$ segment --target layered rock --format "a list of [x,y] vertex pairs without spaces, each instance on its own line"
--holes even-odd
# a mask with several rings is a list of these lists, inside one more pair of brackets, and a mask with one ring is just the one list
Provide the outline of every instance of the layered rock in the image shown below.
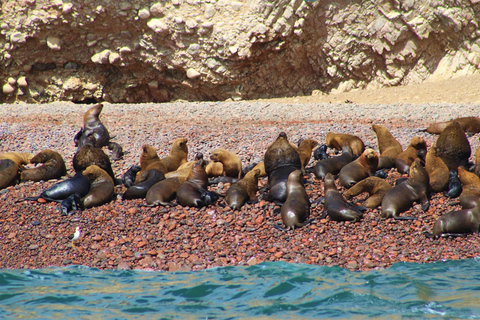
[[446,0],[418,1],[354,1],[252,0],[238,1],[222,0],[122,1],[5,0],[2,5],[0,15],[0,102],[46,102],[55,100],[129,102],[159,102],[179,99],[202,100],[248,99],[347,91],[358,88],[370,88],[416,83],[475,73],[480,61],[480,5],[477,0],[451,2]]

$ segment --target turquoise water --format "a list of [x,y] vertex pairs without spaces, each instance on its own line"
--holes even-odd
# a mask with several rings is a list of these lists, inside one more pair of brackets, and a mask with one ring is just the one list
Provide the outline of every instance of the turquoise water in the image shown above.
[[101,270],[79,266],[33,270],[0,270],[0,319],[134,319],[291,319],[314,318],[381,318],[390,319],[447,318],[480,319],[480,259],[465,260],[438,262],[428,264],[398,263],[387,269],[364,272],[355,272],[337,267],[326,267],[278,262],[245,267],[225,267],[193,272],[162,272]]

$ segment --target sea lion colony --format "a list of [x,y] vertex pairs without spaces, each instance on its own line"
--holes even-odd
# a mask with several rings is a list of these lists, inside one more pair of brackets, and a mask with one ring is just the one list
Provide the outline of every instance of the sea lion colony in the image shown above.
[[[385,206],[379,218],[411,219],[416,217],[402,217],[401,213],[412,207],[416,202],[420,202],[424,211],[428,208],[428,196],[438,191],[453,197],[459,196],[463,208],[457,215],[454,210],[439,219],[429,236],[455,236],[467,233],[478,233],[480,222],[480,186],[470,185],[462,192],[463,180],[458,178],[458,172],[479,172],[478,161],[474,164],[468,162],[471,152],[465,132],[457,121],[449,122],[439,136],[436,144],[427,149],[425,143],[414,136],[407,157],[398,142],[385,127],[375,125],[371,128],[377,134],[379,153],[367,147],[357,158],[351,151],[351,141],[362,141],[359,137],[347,139],[342,145],[342,140],[333,148],[342,150],[340,155],[318,157],[318,161],[309,166],[304,161],[310,155],[298,154],[296,146],[289,141],[285,133],[280,133],[266,151],[263,161],[254,166],[254,176],[246,175],[249,186],[239,201],[222,200],[226,196],[208,190],[209,181],[206,169],[207,162],[202,155],[196,155],[195,161],[188,161],[187,138],[175,139],[170,156],[160,159],[152,146],[144,145],[137,164],[132,165],[121,181],[113,177],[100,145],[95,141],[94,132],[102,140],[104,146],[109,146],[111,137],[98,118],[101,108],[97,105],[86,112],[84,126],[74,138],[78,148],[77,153],[81,155],[84,148],[90,148],[81,167],[76,168],[77,175],[53,186],[37,197],[28,197],[24,200],[51,201],[61,202],[62,213],[71,214],[80,209],[101,205],[116,196],[113,191],[115,184],[124,184],[128,188],[122,199],[145,198],[147,206],[176,205],[171,201],[177,200],[177,204],[199,207],[215,203],[221,206],[233,206],[236,211],[246,202],[254,201],[258,198],[290,206],[282,209],[282,219],[285,227],[298,228],[318,217],[309,217],[310,201],[305,202],[304,182],[297,177],[301,171],[307,176],[306,185],[313,172],[315,179],[325,180],[324,216],[329,215],[330,219],[340,221],[346,220],[359,221],[367,207]],[[0,155],[0,180],[3,188],[23,180],[27,173],[36,169],[34,177],[38,180],[58,179],[66,174],[64,160],[59,161],[59,154],[52,150],[43,150],[37,155],[24,154],[13,151]],[[342,188],[335,185],[336,176],[343,167],[356,161],[363,163],[364,177],[358,181],[348,182],[345,188],[347,199],[341,194]],[[398,186],[393,186],[381,178],[381,170],[396,169],[397,158],[406,163],[410,173],[408,179],[398,180]],[[368,198],[363,208],[347,201],[363,192],[374,195],[375,202]],[[228,181],[235,188],[246,172],[237,166],[237,172]],[[77,191],[64,192],[79,183],[78,174],[86,175],[90,183],[82,181]],[[124,153],[119,145],[114,143],[112,158],[117,159]],[[268,186],[257,191],[259,178],[267,174]],[[32,159],[44,165],[36,168],[24,168]],[[400,200],[395,195],[382,204],[383,197],[390,193],[402,195]],[[292,198],[301,195],[301,205],[292,205]],[[221,150],[222,154],[229,153],[229,158],[237,158],[231,151]],[[351,214],[345,215],[343,207],[350,208]],[[322,143],[319,147],[324,154],[327,147]],[[411,191],[416,196],[408,197],[403,195]],[[334,197],[326,195],[327,190],[332,190]],[[227,175],[223,168],[217,175]],[[221,162],[213,153],[212,160]],[[176,192],[186,188],[180,194],[180,199]],[[60,195],[52,198],[48,194]],[[306,148],[310,153],[316,150]],[[404,165],[399,171],[406,171]],[[317,142],[309,142],[314,147]],[[411,175],[412,169],[418,173]],[[87,193],[85,185],[90,186]],[[327,208],[339,208],[332,211]],[[363,160],[368,156],[369,161]],[[330,137],[336,133],[329,133]],[[259,166],[265,170],[258,170]]]

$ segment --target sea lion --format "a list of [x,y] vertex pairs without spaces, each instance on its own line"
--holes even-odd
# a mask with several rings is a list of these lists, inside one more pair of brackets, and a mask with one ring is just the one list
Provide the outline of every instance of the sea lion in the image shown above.
[[350,188],[358,182],[366,178],[366,177],[375,175],[376,170],[378,165],[379,158],[377,152],[371,148],[367,148],[357,159],[347,164],[340,170],[339,177],[339,181],[342,186],[346,188]]
[[0,190],[8,187],[15,184],[18,179],[18,177],[19,167],[17,163],[12,160],[8,159],[0,159]]
[[259,169],[258,170],[260,171],[259,176],[260,177],[258,178],[267,176],[267,174],[265,170],[265,165],[264,161],[261,161],[255,165],[252,169],[253,170]]
[[149,189],[145,198],[148,206],[171,205],[171,201],[175,199],[178,188],[185,182],[186,178],[181,177],[177,177],[167,178],[158,182]]
[[97,165],[108,173],[114,180],[114,182],[116,178],[111,165],[110,159],[100,147],[96,147],[97,144],[94,136],[90,134],[84,141],[82,146],[78,148],[74,156],[72,161],[73,167],[77,173],[81,173],[83,171],[88,167],[92,165]]
[[474,207],[474,208],[458,210],[459,211],[451,211],[445,214],[438,218],[434,225],[432,229],[432,233],[424,232],[429,237],[437,238],[437,237],[460,236],[471,233],[478,235],[480,226],[480,207]]
[[124,186],[128,188],[134,185],[137,173],[141,171],[141,167],[136,165],[132,165],[125,173],[123,176],[123,182]]
[[444,191],[444,195],[450,198],[455,198],[457,197],[461,194],[462,190],[462,185],[460,180],[459,179],[457,171],[453,170],[450,170],[449,173],[448,190]]
[[268,200],[273,201],[277,201],[283,203],[286,199],[286,185],[288,177],[291,172],[301,168],[301,160],[296,150],[290,143],[285,132],[281,132],[276,139],[267,149],[264,156],[264,161],[265,171],[268,177],[268,182],[269,192],[267,196]]
[[167,170],[167,172],[171,172],[176,170],[183,164],[188,162],[188,155],[187,138],[178,138],[174,140],[170,152],[171,153],[167,156],[159,159],[164,164]]
[[439,134],[449,125],[453,122],[458,122],[462,128],[463,131],[469,136],[480,132],[480,117],[462,117],[454,119],[448,121],[440,122],[432,124],[425,129],[419,131],[423,132],[427,132],[433,134]]
[[329,148],[333,148],[339,151],[346,145],[350,146],[355,157],[360,156],[363,152],[365,148],[363,141],[358,137],[354,135],[348,134],[329,132],[327,132],[326,137],[326,144]]
[[165,179],[165,175],[157,169],[150,169],[150,170],[142,172],[138,178],[137,176],[139,182],[129,187],[122,195],[122,199],[132,199],[145,198],[149,189],[155,184],[161,180]]
[[204,195],[209,191],[207,190],[208,184],[208,176],[205,170],[205,160],[199,160],[194,166],[189,176],[185,182],[178,188],[176,196],[177,202],[178,203],[183,206],[194,207],[202,207],[208,204],[204,200]]
[[401,145],[393,136],[388,129],[380,125],[372,125],[372,130],[376,133],[379,150],[380,154],[379,159],[378,169],[393,168],[395,165],[395,159],[403,150]]
[[13,151],[11,152],[1,153],[0,156],[0,160],[5,159],[9,159],[15,162],[19,167],[19,169],[23,169],[23,166],[29,164],[31,159],[35,156],[31,153],[17,152]]
[[31,200],[36,201],[40,199],[43,199],[47,201],[60,202],[72,195],[76,194],[79,198],[83,197],[87,195],[90,189],[90,181],[84,174],[78,173],[72,177],[65,180],[57,183],[43,191],[39,196],[33,197],[27,197],[22,200]]
[[381,216],[386,219],[392,217],[397,220],[411,220],[415,218],[408,216],[406,217],[399,217],[398,215],[412,207],[415,202],[419,202],[423,211],[429,210],[429,201],[427,196],[427,192],[429,184],[428,174],[422,165],[420,159],[415,159],[414,163],[410,166],[409,176],[407,180],[395,186],[384,195],[381,205]]
[[463,130],[458,122],[454,121],[446,127],[440,134],[435,144],[436,152],[438,156],[442,159],[450,170],[457,170],[457,167],[462,166],[467,167],[469,158],[471,154],[471,149],[470,144]]
[[364,179],[360,181],[353,186],[344,193],[345,198],[348,200],[364,192],[368,192],[369,196],[364,203],[365,207],[369,208],[373,208],[378,207],[381,203],[384,196],[392,187],[389,183],[378,177],[372,176]]
[[463,209],[467,209],[472,208],[478,206],[480,207],[480,177],[473,173],[468,171],[462,167],[458,167],[457,171],[459,179],[462,184],[462,192],[459,197],[460,204]]
[[217,162],[211,161],[206,164],[206,168],[205,169],[207,173],[208,177],[215,177],[222,176],[224,171],[223,166],[223,165],[221,162]]
[[327,146],[326,144],[322,144],[314,150],[313,157],[314,155],[314,160],[323,160],[328,158],[329,157],[326,151],[327,151]]
[[403,151],[396,156],[395,161],[395,165],[399,173],[404,174],[408,173],[410,166],[416,158],[419,158],[418,153],[423,151],[426,152],[427,147],[426,142],[423,138],[415,136],[411,140],[409,146]]
[[475,153],[475,160],[474,173],[478,176],[480,176],[480,147],[478,147]]
[[324,181],[324,193],[325,195],[324,206],[326,214],[334,221],[351,221],[355,222],[361,219],[366,208],[361,206],[357,206],[349,203],[342,195],[338,190],[335,184],[334,176],[330,173],[326,173]]
[[239,157],[234,153],[227,150],[223,148],[219,148],[213,151],[211,156],[211,160],[215,162],[221,162],[223,167],[222,176],[232,177],[240,179],[242,174],[242,163]]
[[324,180],[326,173],[330,173],[333,175],[337,175],[344,166],[349,163],[353,161],[353,154],[350,147],[348,146],[343,147],[341,155],[336,156],[318,161],[313,168],[313,172],[316,178]]
[[66,169],[65,162],[62,156],[57,152],[50,149],[46,149],[36,154],[30,161],[30,163],[35,164],[42,163],[41,166],[29,169],[23,170],[20,175],[21,181],[37,181],[54,179],[58,179],[62,176],[66,175]]
[[303,171],[305,168],[308,164],[311,158],[313,148],[318,145],[318,142],[312,139],[305,139],[300,142],[298,147],[297,148],[297,152],[299,155],[301,163],[301,167]]
[[449,176],[449,170],[447,166],[440,157],[437,156],[436,150],[435,146],[431,146],[433,147],[429,148],[425,157],[425,168],[429,176],[429,180],[430,190],[435,193],[442,192],[448,188]]
[[303,183],[303,175],[301,170],[295,170],[289,174],[287,181],[287,198],[281,208],[281,213],[282,221],[285,227],[294,229],[297,227],[302,227],[305,223],[310,214],[310,202]]
[[250,171],[239,181],[233,184],[229,188],[226,193],[225,200],[230,207],[234,210],[240,210],[243,205],[248,201],[254,201],[256,198],[256,193],[258,189],[258,178],[260,173],[260,169],[255,169]]
[[114,182],[111,176],[107,172],[96,165],[91,165],[85,169],[82,173],[85,176],[90,180],[91,185],[90,189],[88,193],[85,197],[81,198],[81,202],[80,204],[82,208],[90,208],[95,206],[99,206],[111,200],[114,194]]
[[151,169],[156,169],[165,174],[169,171],[168,170],[164,163],[161,162],[159,157],[154,147],[150,146],[151,145],[144,144],[142,147],[142,152],[140,156],[140,163],[141,171],[147,171]]

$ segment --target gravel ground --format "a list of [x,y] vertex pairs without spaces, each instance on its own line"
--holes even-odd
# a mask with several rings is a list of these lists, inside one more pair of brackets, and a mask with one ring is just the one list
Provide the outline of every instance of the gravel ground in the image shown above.
[[[117,186],[118,198],[104,205],[79,212],[71,216],[62,216],[56,203],[16,202],[20,198],[37,195],[56,181],[26,182],[0,191],[0,268],[38,268],[76,264],[100,268],[135,268],[159,270],[196,270],[225,265],[244,265],[276,260],[323,265],[337,265],[356,270],[383,268],[399,261],[426,262],[445,259],[461,259],[479,256],[480,248],[479,238],[473,234],[463,238],[429,240],[423,235],[443,213],[460,208],[441,194],[432,195],[430,209],[424,213],[418,204],[402,215],[414,215],[416,220],[409,221],[379,220],[380,210],[370,208],[359,223],[337,222],[319,218],[323,212],[322,204],[312,206],[311,216],[316,218],[311,224],[294,231],[282,232],[272,226],[281,220],[279,213],[280,207],[264,201],[244,206],[241,211],[234,212],[218,204],[199,209],[180,207],[142,207],[144,200],[120,200],[125,187]],[[146,143],[155,147],[160,157],[168,154],[172,141],[179,137],[188,137],[189,159],[193,159],[196,152],[201,152],[208,158],[212,149],[223,147],[238,154],[244,165],[263,158],[264,152],[281,131],[285,131],[292,142],[302,138],[313,138],[324,144],[327,131],[357,134],[368,145],[378,150],[376,136],[370,128],[372,124],[385,125],[405,148],[414,134],[423,137],[430,147],[435,141],[437,136],[416,132],[430,123],[463,116],[478,116],[478,106],[474,104],[388,104],[369,104],[287,103],[267,101],[247,102],[180,102],[161,104],[115,105],[105,104],[101,119],[115,139],[127,153],[124,158],[113,163],[113,170],[119,178],[132,165],[138,163],[142,145]],[[48,148],[58,151],[64,156],[69,174],[73,174],[71,161],[75,152],[73,137],[82,125],[82,115],[90,106],[65,103],[54,103],[43,105],[1,105],[0,110],[0,152],[15,151],[36,153]],[[312,202],[323,196],[323,183],[312,176],[308,180],[306,188]],[[77,226],[81,226],[82,236],[76,247],[72,247],[69,237]],[[229,185],[221,184],[210,188],[224,195]],[[479,144],[477,135],[469,138],[473,154]],[[400,175],[391,169],[388,180],[392,182]],[[259,184],[264,187],[267,179],[262,179]],[[365,197],[361,196],[354,199],[360,202]]]

